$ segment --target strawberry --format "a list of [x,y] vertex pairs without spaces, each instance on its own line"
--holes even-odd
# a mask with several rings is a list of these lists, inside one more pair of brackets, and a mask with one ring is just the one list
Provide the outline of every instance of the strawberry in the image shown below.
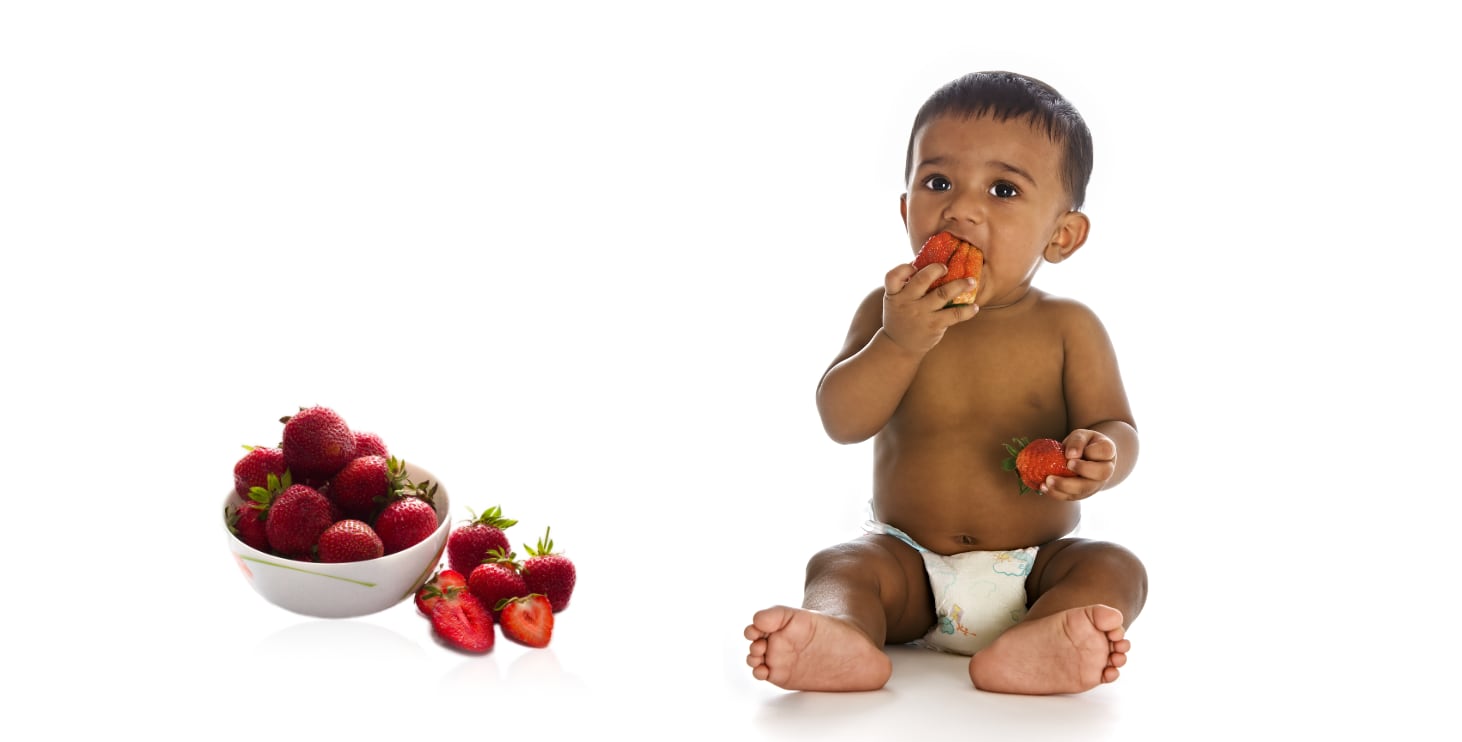
[[274,500],[293,484],[290,473],[286,470],[282,475],[268,474],[265,480],[265,486],[252,486],[243,501],[232,506],[226,506],[225,511],[229,530],[248,545],[260,551],[270,552],[267,531],[267,513]]
[[265,506],[258,504],[251,500],[246,500],[225,508],[225,517],[230,531],[243,542],[254,549],[267,552],[269,548],[265,524]]
[[491,612],[469,591],[462,590],[443,596],[432,605],[429,616],[434,632],[448,643],[469,652],[485,653],[493,648],[495,637]]
[[530,557],[523,562],[521,571],[528,590],[545,595],[551,603],[554,612],[561,612],[567,607],[576,581],[576,571],[572,562],[562,554],[553,552],[553,543],[549,535],[551,528],[546,530],[544,538],[539,540],[536,548],[525,544],[524,547]]
[[551,638],[554,621],[554,614],[548,598],[540,594],[532,594],[527,596],[502,600],[495,607],[499,611],[501,627],[506,638],[527,646],[540,648],[547,646]]
[[945,275],[934,281],[930,287],[930,291],[954,280],[973,278],[978,283],[975,287],[955,297],[946,305],[973,304],[984,262],[984,256],[981,250],[945,231],[936,234],[927,239],[913,261],[914,268],[918,270],[934,263],[944,263],[948,269]]
[[415,595],[415,604],[419,611],[425,615],[430,616],[433,606],[445,597],[453,597],[457,594],[468,589],[467,580],[459,572],[449,569],[444,569],[438,571],[428,582],[418,589]]
[[464,574],[470,574],[487,556],[491,550],[496,549],[505,553],[509,551],[510,545],[504,529],[516,524],[516,520],[503,518],[500,507],[495,505],[487,509],[479,516],[468,509],[472,517],[466,524],[456,527],[449,536],[447,546],[448,562],[450,567]]
[[331,478],[326,494],[348,517],[363,520],[370,520],[384,504],[392,491],[404,485],[406,477],[403,461],[376,455],[365,455],[353,459]]
[[283,451],[278,447],[243,446],[248,452],[236,462],[233,470],[236,493],[242,498],[248,499],[250,490],[254,487],[267,487],[268,475],[282,476],[286,469]]
[[321,534],[333,523],[330,500],[313,488],[302,484],[293,484],[271,500],[266,517],[266,532],[271,549],[279,555],[307,561]]
[[433,500],[439,485],[426,481],[416,484],[403,476],[400,484],[394,484],[387,496],[385,505],[375,518],[374,527],[384,543],[386,555],[399,552],[428,538],[439,526]]
[[286,463],[296,480],[321,483],[326,482],[355,457],[355,437],[340,415],[328,408],[316,406],[302,409],[297,413],[280,419],[284,424],[282,447]]
[[1072,477],[1077,475],[1067,467],[1063,444],[1057,440],[1046,438],[1029,441],[1025,438],[1015,438],[1011,444],[1003,444],[1008,455],[1001,467],[1006,471],[1016,471],[1020,478],[1020,494],[1034,490],[1038,491],[1048,476]]
[[355,453],[356,457],[376,455],[375,456],[389,457],[388,450],[379,435],[373,433],[356,431],[354,435],[355,441]]
[[333,523],[319,537],[316,551],[319,561],[331,563],[362,561],[381,557],[384,552],[383,542],[373,529],[366,523],[356,519],[343,519]]
[[505,599],[527,596],[529,592],[513,553],[504,554],[501,549],[492,549],[483,563],[473,568],[468,577],[468,588],[484,605],[493,607],[495,616],[499,615],[496,606]]

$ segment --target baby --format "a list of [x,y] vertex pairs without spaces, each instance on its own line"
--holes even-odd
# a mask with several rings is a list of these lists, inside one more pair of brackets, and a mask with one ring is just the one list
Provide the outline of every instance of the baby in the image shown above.
[[[1100,320],[1083,304],[1044,293],[1031,285],[1040,264],[1069,259],[1086,241],[1090,222],[1080,209],[1092,164],[1091,135],[1077,110],[1048,84],[1006,71],[969,74],[936,90],[916,115],[910,138],[900,213],[914,251],[943,230],[981,249],[985,258],[982,276],[929,287],[948,270],[938,263],[916,270],[908,262],[893,268],[857,308],[844,346],[820,381],[816,400],[827,433],[840,444],[874,439],[873,518],[863,536],[816,553],[808,563],[802,608],[777,606],[756,612],[745,632],[753,676],[790,690],[867,691],[885,686],[893,668],[882,646],[910,642],[970,656],[968,671],[975,688],[1025,694],[1077,693],[1117,679],[1131,645],[1123,633],[1142,609],[1146,594],[1146,569],[1131,552],[1115,544],[1068,537],[1079,522],[1081,501],[1126,479],[1137,458],[1138,438],[1113,349]],[[1071,476],[1048,476],[1038,490],[1022,495],[1018,475],[1001,468],[1014,438],[1061,440]],[[975,287],[974,305],[949,305],[951,299]]]

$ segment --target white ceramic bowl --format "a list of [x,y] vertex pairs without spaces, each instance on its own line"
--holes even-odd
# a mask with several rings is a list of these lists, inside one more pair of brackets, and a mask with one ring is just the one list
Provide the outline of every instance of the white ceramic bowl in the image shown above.
[[[290,560],[259,551],[242,542],[229,531],[220,514],[219,519],[233,557],[252,588],[270,602],[293,612],[317,617],[336,618],[362,616],[386,609],[413,595],[439,566],[450,529],[450,503],[447,491],[430,472],[408,462],[405,467],[412,482],[428,480],[438,485],[434,500],[439,526],[427,539],[403,551],[366,561],[339,563],[320,563]],[[238,500],[231,488],[225,498],[225,508]]]

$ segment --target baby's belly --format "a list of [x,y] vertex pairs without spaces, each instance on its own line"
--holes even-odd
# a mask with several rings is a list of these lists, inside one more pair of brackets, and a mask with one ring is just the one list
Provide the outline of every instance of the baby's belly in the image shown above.
[[1080,519],[1079,505],[1052,499],[1034,492],[1020,493],[1016,475],[986,463],[940,453],[924,454],[906,453],[895,456],[876,456],[873,507],[876,518],[903,531],[920,544],[936,553],[951,554],[975,550],[1004,550],[1046,544],[1073,531]]

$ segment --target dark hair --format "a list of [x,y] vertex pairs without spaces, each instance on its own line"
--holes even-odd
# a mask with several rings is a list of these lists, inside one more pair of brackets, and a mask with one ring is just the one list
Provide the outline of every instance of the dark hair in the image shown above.
[[1048,84],[1027,76],[1005,71],[988,71],[967,74],[942,86],[931,95],[918,111],[911,130],[906,158],[905,183],[912,174],[914,139],[922,127],[938,116],[951,115],[969,118],[988,115],[999,121],[1024,117],[1036,129],[1064,148],[1061,166],[1063,183],[1075,210],[1082,206],[1093,163],[1092,141],[1090,132],[1077,109]]

